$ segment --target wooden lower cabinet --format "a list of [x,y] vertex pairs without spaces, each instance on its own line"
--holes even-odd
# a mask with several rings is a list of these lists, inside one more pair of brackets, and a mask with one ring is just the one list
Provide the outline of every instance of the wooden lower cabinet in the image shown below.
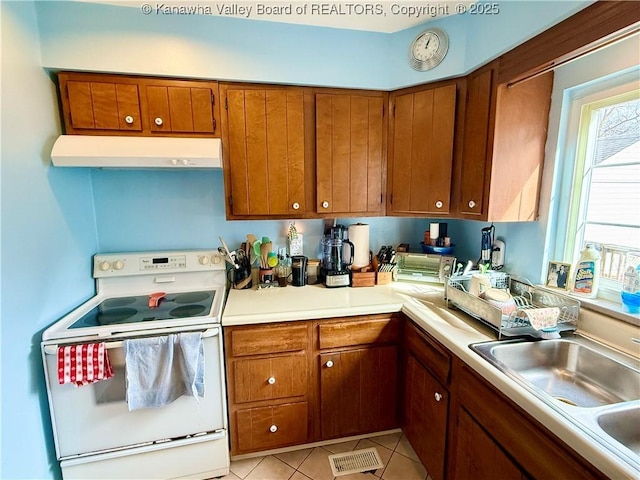
[[405,365],[403,397],[403,431],[418,456],[433,480],[440,480],[444,479],[448,413],[449,409],[449,393],[434,377],[413,355],[408,354]]
[[390,346],[374,347],[320,354],[320,410],[322,439],[328,439],[357,434],[387,430],[397,427],[396,410],[396,393],[398,362],[398,346]]
[[308,321],[301,321],[230,327],[224,328],[229,408],[231,454],[237,455],[359,434],[365,434],[397,428],[397,404],[399,343],[403,321],[399,314],[383,314]]
[[319,424],[320,436],[323,440],[351,435],[371,433],[399,427],[397,412],[398,371],[399,345],[403,323],[401,316],[397,314],[375,315],[349,317],[315,322],[314,342],[317,346],[316,355],[319,372],[319,415],[315,418]]
[[528,478],[479,424],[470,416],[466,410],[462,409],[458,415],[458,443],[454,456],[454,470],[452,478],[465,479],[475,478],[480,479],[521,480]]
[[228,327],[224,328],[229,409],[231,453],[235,455],[305,443],[312,441],[311,402],[313,389],[310,379],[310,352],[311,323],[302,321],[251,326]]
[[451,356],[445,348],[411,322],[405,326],[404,341],[402,405],[402,427],[404,433],[433,480],[443,480],[445,475],[446,446],[449,411],[449,392],[446,386],[450,375]]
[[452,375],[452,419],[449,424],[448,441],[448,467],[447,478],[454,480],[477,478],[519,479],[524,478],[541,479],[605,479],[604,475],[536,420],[482,378],[463,362],[455,358]]
[[604,475],[546,428],[405,315],[397,313],[224,328],[229,408],[231,455],[237,455],[393,429],[400,425],[432,480],[501,479],[603,479]]

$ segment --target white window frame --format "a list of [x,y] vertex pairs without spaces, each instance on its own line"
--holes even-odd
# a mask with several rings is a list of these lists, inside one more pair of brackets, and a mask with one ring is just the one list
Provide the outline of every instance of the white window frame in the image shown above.
[[[637,98],[639,94],[640,82],[632,76],[630,82],[628,76],[625,75],[616,80],[607,79],[600,82],[595,82],[567,93],[569,109],[566,136],[569,147],[566,152],[564,164],[560,166],[562,170],[561,194],[566,198],[560,201],[559,219],[562,218],[564,226],[557,229],[555,241],[557,257],[568,263],[575,263],[581,250],[580,240],[577,235],[578,223],[585,216],[581,209],[581,198],[589,190],[589,176],[584,179],[584,171],[589,133],[580,127],[590,120],[591,112],[596,108]],[[620,283],[601,278],[598,297],[620,304]],[[615,248],[605,247],[604,253],[611,251],[615,256]]]

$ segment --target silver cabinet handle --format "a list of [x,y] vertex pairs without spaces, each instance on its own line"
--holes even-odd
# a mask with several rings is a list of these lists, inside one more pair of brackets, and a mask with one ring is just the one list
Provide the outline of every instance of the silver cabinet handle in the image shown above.
[[442,399],[443,398],[441,394],[437,392],[434,395],[435,400],[438,402],[440,402]]
[[158,117],[156,117],[154,121],[157,126],[161,126],[163,123],[163,122],[162,118]]
[[134,118],[132,116],[128,115],[124,117],[124,119],[126,123],[130,125],[134,123]]
[[322,203],[322,207],[326,209],[327,208],[329,207],[329,202],[325,201],[323,202]]
[[277,432],[278,428],[275,424],[273,425],[269,428],[269,430],[272,434],[273,433]]
[[472,200],[470,200],[468,204],[469,208],[474,208],[476,205],[476,203]]
[[334,365],[333,361],[330,360],[326,362],[325,365],[328,368],[332,368]]
[[275,377],[271,377],[267,380],[268,384],[272,385],[276,383],[276,381]]

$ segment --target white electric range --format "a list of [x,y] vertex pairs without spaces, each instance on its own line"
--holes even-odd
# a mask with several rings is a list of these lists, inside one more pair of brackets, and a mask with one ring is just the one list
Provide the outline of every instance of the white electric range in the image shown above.
[[[96,280],[96,295],[59,320],[43,333],[42,351],[56,452],[64,478],[102,478],[136,479],[207,478],[227,475],[229,468],[226,402],[221,319],[226,290],[225,262],[217,250],[187,250],[181,251],[97,254],[93,260],[93,275]],[[204,376],[205,392],[202,398],[183,396],[163,407],[129,411],[126,399],[125,355],[122,341],[135,338],[163,336],[183,332],[201,332],[205,362]],[[104,342],[114,373],[112,378],[81,387],[58,383],[57,349],[65,345]]]

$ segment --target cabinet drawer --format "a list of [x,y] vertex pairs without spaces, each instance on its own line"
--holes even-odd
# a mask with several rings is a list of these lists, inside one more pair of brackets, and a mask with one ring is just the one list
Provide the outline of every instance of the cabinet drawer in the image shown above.
[[308,436],[308,408],[307,401],[276,406],[263,407],[240,410],[236,412],[238,446],[240,451],[254,451],[275,448],[307,442]]
[[401,325],[398,318],[386,316],[381,318],[361,317],[355,317],[353,320],[349,319],[336,323],[320,323],[318,331],[319,339],[319,348],[322,349],[379,343],[389,343],[396,342],[399,337]]
[[305,352],[300,354],[256,359],[246,359],[233,361],[234,368],[233,383],[236,403],[240,403],[306,395],[308,378],[307,367],[307,358]]
[[408,323],[406,327],[405,336],[405,345],[408,350],[445,385],[448,385],[451,366],[451,357],[449,353],[433,339],[412,323]]
[[231,354],[234,356],[242,356],[297,351],[307,349],[308,343],[308,327],[306,323],[300,324],[276,326],[267,325],[258,327],[234,329],[231,332]]

